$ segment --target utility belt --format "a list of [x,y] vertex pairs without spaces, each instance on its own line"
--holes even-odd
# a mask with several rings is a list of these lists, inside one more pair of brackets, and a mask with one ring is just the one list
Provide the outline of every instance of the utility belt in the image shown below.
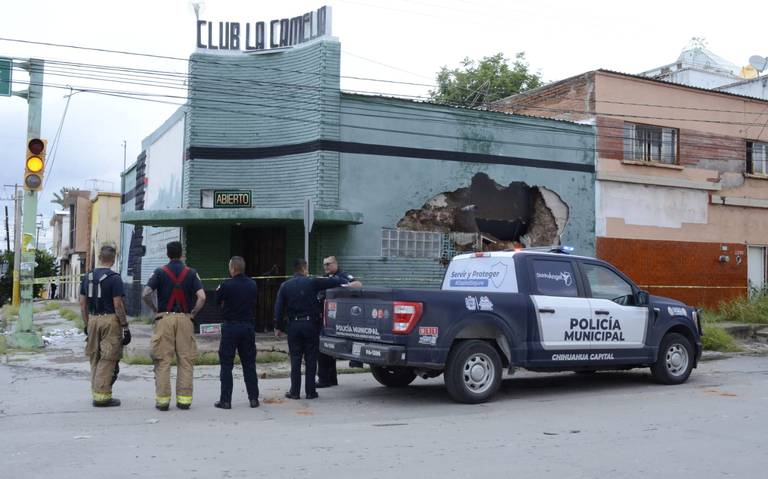
[[290,322],[295,321],[312,321],[317,320],[315,316],[308,315],[306,316],[301,316],[288,318],[289,323]]
[[156,320],[162,319],[163,317],[172,315],[175,316],[189,316],[189,313],[176,312],[172,312],[160,311],[162,312],[157,312],[154,318]]
[[117,317],[115,313],[97,313],[89,312],[89,318],[92,317],[107,317],[114,316],[117,320]]

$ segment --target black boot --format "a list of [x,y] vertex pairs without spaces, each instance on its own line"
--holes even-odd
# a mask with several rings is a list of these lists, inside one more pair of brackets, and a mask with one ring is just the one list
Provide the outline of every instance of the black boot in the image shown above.
[[260,403],[258,399],[250,399],[250,407],[253,408],[258,408],[260,405]]
[[116,407],[121,405],[121,401],[119,399],[115,398],[111,398],[111,399],[104,401],[93,401],[93,406],[96,407]]
[[216,401],[214,405],[216,408],[225,409],[231,409],[231,404],[230,402]]

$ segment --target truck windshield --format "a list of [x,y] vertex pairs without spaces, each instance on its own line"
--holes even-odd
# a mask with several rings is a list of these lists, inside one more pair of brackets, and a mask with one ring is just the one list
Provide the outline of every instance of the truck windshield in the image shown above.
[[496,293],[518,293],[518,287],[513,257],[497,257],[487,256],[485,257],[474,257],[462,259],[454,259],[450,264],[446,272],[442,286],[442,290],[457,290]]

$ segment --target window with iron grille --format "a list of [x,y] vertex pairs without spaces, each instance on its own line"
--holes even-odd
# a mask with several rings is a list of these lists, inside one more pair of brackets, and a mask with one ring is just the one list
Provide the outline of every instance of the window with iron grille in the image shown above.
[[384,257],[401,257],[424,258],[434,258],[436,259],[441,258],[444,234],[439,232],[431,232],[403,230],[384,228],[382,232],[381,250]]
[[624,160],[652,162],[666,164],[677,164],[678,129],[648,125],[625,123],[624,130]]
[[746,173],[753,174],[768,175],[768,143],[760,142],[747,141],[746,164]]

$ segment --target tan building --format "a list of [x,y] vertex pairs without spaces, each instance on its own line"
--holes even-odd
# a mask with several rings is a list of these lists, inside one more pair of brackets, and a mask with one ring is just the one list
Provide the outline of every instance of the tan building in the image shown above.
[[62,242],[60,265],[60,275],[67,278],[60,286],[58,295],[62,300],[77,301],[79,293],[78,285],[80,276],[86,269],[86,262],[90,246],[90,222],[91,210],[90,191],[68,191],[64,197],[64,208],[68,213],[68,221],[62,221],[62,225],[68,225],[68,231],[61,230]]
[[766,282],[766,247],[768,243],[768,101],[726,92],[676,84],[645,77],[597,69],[497,102],[493,107],[502,111],[590,123],[596,127],[596,251],[598,256],[612,262],[653,293],[669,296],[694,304],[712,306],[723,300],[747,294],[750,288],[763,288]]
[[[114,245],[120,255],[120,223],[121,195],[118,193],[96,192],[91,195],[90,220],[90,251],[85,269],[89,270],[96,266],[98,254],[102,245],[107,244]],[[119,264],[119,258],[115,264]]]

